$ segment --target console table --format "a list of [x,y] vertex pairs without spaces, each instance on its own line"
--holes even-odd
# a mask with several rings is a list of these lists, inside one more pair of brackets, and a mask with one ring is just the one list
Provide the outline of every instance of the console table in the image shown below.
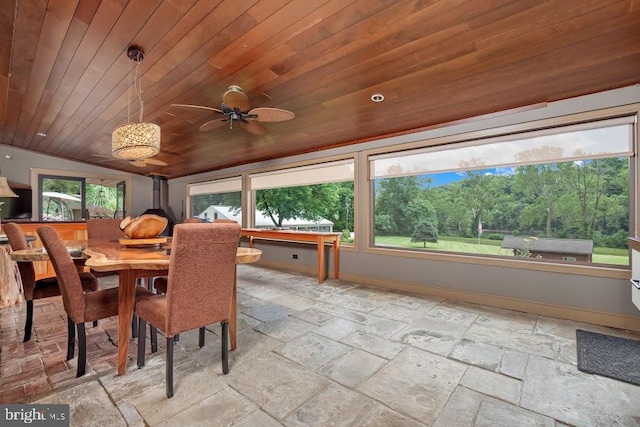
[[317,245],[318,261],[318,283],[321,284],[324,279],[324,247],[326,243],[331,243],[333,247],[334,259],[334,273],[335,279],[339,279],[339,246],[341,233],[335,232],[314,232],[290,230],[256,229],[254,228],[242,228],[240,236],[249,238],[249,247],[253,247],[254,239],[281,241],[301,242],[306,243],[313,243]]

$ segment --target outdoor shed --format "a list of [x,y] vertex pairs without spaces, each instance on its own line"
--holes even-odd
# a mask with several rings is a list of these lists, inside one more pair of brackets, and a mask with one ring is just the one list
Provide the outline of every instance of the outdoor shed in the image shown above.
[[501,245],[502,249],[512,249],[514,256],[527,256],[531,257],[571,261],[592,262],[593,244],[593,240],[581,239],[538,238],[533,237],[513,236],[505,236]]

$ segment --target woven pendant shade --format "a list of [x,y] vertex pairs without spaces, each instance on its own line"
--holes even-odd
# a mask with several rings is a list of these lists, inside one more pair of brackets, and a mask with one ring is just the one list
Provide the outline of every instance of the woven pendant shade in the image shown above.
[[135,70],[135,76],[131,76],[131,68],[129,73],[139,101],[140,107],[140,116],[138,122],[129,123],[130,109],[130,102],[128,102],[127,111],[127,115],[128,123],[113,130],[112,135],[112,155],[117,158],[133,161],[146,159],[159,153],[161,142],[161,128],[156,124],[143,121],[143,110],[142,89],[140,69],[140,64],[144,58],[144,53],[141,48],[134,46],[130,46],[127,51],[127,55],[130,60],[136,63]]
[[144,159],[154,156],[160,152],[161,134],[160,127],[153,123],[138,123],[133,123],[121,126],[115,129],[112,134],[112,152],[113,156],[121,159],[132,160]]

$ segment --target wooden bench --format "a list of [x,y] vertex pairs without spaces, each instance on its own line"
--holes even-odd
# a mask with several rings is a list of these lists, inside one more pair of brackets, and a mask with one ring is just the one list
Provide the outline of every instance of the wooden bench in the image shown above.
[[331,243],[333,247],[334,259],[334,273],[335,279],[339,279],[339,246],[341,233],[335,232],[315,232],[288,230],[257,229],[249,228],[242,228],[240,236],[249,238],[249,247],[253,247],[254,239],[258,239],[280,241],[287,241],[309,243],[313,243],[317,245],[318,261],[318,283],[321,284],[324,278],[324,244]]

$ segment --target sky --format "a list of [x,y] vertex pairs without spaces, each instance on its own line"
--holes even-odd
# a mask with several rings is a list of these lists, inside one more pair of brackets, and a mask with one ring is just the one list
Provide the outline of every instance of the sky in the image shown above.
[[[422,175],[425,177],[431,178],[432,182],[429,184],[429,187],[436,187],[446,185],[460,180],[466,177],[466,173],[456,172],[448,172],[446,173],[442,173],[430,175]],[[479,172],[485,175],[511,175],[515,172],[515,168],[492,168],[490,169],[486,169]]]

